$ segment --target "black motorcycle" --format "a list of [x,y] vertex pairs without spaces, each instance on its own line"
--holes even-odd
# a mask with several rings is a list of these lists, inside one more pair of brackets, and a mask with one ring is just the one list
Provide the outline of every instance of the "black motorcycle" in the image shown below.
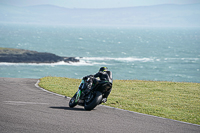
[[[84,106],[85,111],[86,110],[90,110],[94,109],[97,105],[101,104],[103,99],[106,92],[111,91],[112,87],[112,81],[106,81],[100,82],[94,87],[92,86],[93,82],[93,76],[88,76],[87,78],[83,78],[79,86],[79,88],[77,92],[75,94],[71,99],[69,102],[69,106],[72,108],[78,105]],[[110,71],[109,74],[112,80],[112,75]]]

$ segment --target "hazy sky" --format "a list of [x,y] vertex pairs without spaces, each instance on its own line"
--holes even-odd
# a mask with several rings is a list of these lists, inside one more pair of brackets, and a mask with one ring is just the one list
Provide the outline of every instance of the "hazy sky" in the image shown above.
[[200,0],[0,0],[0,4],[6,4],[18,6],[26,6],[35,5],[48,4],[65,7],[70,8],[112,8],[125,7],[144,6],[152,5],[165,4],[185,4],[200,3]]

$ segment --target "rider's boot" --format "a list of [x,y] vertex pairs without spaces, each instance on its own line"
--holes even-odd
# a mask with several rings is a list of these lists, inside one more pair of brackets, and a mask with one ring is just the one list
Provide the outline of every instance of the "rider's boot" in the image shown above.
[[106,103],[107,99],[108,98],[103,98],[102,101],[102,103]]

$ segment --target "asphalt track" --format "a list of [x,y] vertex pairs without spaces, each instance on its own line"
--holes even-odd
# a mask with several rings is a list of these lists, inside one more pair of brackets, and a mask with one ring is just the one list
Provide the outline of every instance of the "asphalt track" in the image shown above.
[[171,133],[169,132],[178,133],[200,133],[200,126],[198,125],[192,124],[156,117],[145,115],[133,112],[116,109],[103,106],[97,106],[94,110],[90,111],[85,111],[80,105],[72,109],[68,105],[69,99],[49,93],[37,88],[35,85],[38,80],[36,79],[5,78],[0,78],[0,132],[3,133],[63,133],[61,132],[70,133],[126,133]]

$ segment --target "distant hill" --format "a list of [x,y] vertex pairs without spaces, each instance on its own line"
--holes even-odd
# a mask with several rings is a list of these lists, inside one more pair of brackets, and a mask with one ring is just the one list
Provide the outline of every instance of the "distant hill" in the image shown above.
[[82,9],[76,8],[72,9],[61,7],[50,5],[42,5],[23,7],[19,7],[4,5],[0,5],[0,23],[9,23],[42,24],[56,24],[61,25],[59,24],[70,25],[86,25],[84,26],[90,25],[99,26],[97,25],[105,26],[109,25],[124,26],[179,26],[200,27],[200,4],[192,4],[190,5],[162,5],[150,6],[130,7],[122,8],[100,9]]

